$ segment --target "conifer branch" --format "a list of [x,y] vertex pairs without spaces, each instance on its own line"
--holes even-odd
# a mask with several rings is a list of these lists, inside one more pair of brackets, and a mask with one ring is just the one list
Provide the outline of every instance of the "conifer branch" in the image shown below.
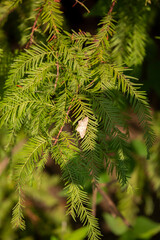
[[26,49],[30,47],[33,42],[33,38],[34,32],[38,27],[39,26],[36,27],[38,19],[43,9],[44,8],[40,8],[40,9],[37,15],[34,23],[32,27],[31,36],[30,34],[30,39],[26,46]]
[[75,2],[72,7],[73,7],[78,3],[79,4],[86,9],[87,12],[90,13],[90,10],[86,7],[87,6],[80,1],[79,0],[75,0]]
[[66,114],[66,116],[62,126],[61,127],[56,138],[55,139],[54,144],[53,142],[53,146],[56,145],[56,144],[63,129],[69,114],[72,106],[72,102],[74,101],[74,98],[73,98]]
[[113,0],[110,8],[108,14],[109,16],[112,12],[114,7],[117,0]]
[[[56,64],[57,68],[57,73],[54,89],[55,87],[55,91],[56,89],[59,76],[59,66],[58,59]],[[57,60],[58,58],[58,53],[57,55]]]

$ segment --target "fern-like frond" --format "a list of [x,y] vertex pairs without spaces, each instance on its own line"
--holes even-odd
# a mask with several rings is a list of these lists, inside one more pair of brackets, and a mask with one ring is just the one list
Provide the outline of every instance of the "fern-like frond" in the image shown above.
[[101,235],[102,236],[100,232],[98,223],[96,218],[93,216],[89,206],[88,205],[88,198],[82,187],[78,187],[77,185],[72,183],[73,184],[70,184],[66,187],[67,193],[70,197],[69,197],[67,202],[68,206],[68,213],[70,213],[74,220],[76,216],[78,216],[83,224],[87,224],[88,228],[88,239],[92,240],[96,240],[101,239]]
[[[42,63],[35,69],[27,71],[26,74],[28,74],[28,76],[20,81],[21,86],[20,90],[23,91],[33,91],[31,92],[37,91],[38,88],[42,86],[45,87],[46,84],[50,84],[51,85],[51,80],[50,80],[52,77],[52,82],[54,77],[56,80],[56,74],[51,71],[56,67],[54,61],[50,63]],[[53,85],[51,86],[53,87],[55,86]]]
[[87,97],[79,95],[79,98],[75,100],[75,103],[73,107],[73,116],[76,117],[76,122],[75,120],[74,125],[79,120],[83,120],[86,116],[88,117],[88,121],[87,130],[85,136],[82,140],[81,143],[81,147],[82,151],[83,161],[87,167],[90,172],[92,178],[94,179],[98,179],[99,174],[100,170],[103,166],[103,155],[102,151],[98,142],[98,133],[99,127],[98,122],[91,105],[89,100],[89,98],[87,103]]
[[48,31],[49,31],[50,34],[58,34],[59,32],[62,28],[63,20],[62,13],[60,9],[60,3],[57,1],[46,0],[44,6],[43,4],[42,19],[43,23],[45,26],[45,32]]
[[[128,1],[124,1],[124,7],[120,9],[119,18],[119,20],[116,27],[115,32],[111,41],[111,45],[113,49],[112,54],[118,64],[121,64],[125,62],[127,66],[135,66],[141,64],[144,58],[145,54],[145,47],[147,42],[148,36],[146,29],[147,19],[149,17],[145,7],[143,1],[141,2],[139,7],[137,8],[136,3],[137,5],[137,0],[133,5],[133,2],[128,3]],[[130,14],[130,11],[132,11],[132,14]]]
[[[86,194],[83,189],[82,185],[84,182],[84,178],[85,174],[89,175],[89,174],[86,170],[88,169],[83,166],[85,166],[81,161],[81,159],[77,154],[80,150],[75,146],[73,138],[71,143],[69,139],[66,134],[65,137],[65,141],[64,142],[64,137],[61,138],[62,144],[58,144],[53,147],[52,152],[52,156],[61,167],[63,174],[62,173],[63,178],[65,181],[66,189],[68,197],[68,214],[70,214],[75,220],[77,215],[79,217],[81,222],[86,225],[87,223],[89,234],[88,232],[89,239],[96,239],[94,240],[100,239],[101,234],[100,233],[98,224],[97,220],[92,214],[89,204],[89,200]],[[66,140],[67,136],[68,140]]]
[[24,202],[22,195],[23,195],[22,192],[22,191],[18,186],[17,191],[19,195],[18,201],[16,205],[14,206],[12,214],[13,218],[12,216],[12,226],[15,228],[19,228],[23,230],[25,230],[25,223],[23,214]]
[[105,57],[109,58],[110,50],[109,36],[112,36],[115,27],[114,26],[114,21],[112,17],[112,15],[106,15],[108,16],[104,17],[100,25],[101,25],[101,27],[98,32],[93,38],[92,42],[93,43],[88,46],[88,54],[90,55],[91,59],[91,65],[93,65],[95,67],[96,64],[101,63],[104,61],[105,61]]
[[[82,45],[80,48],[77,42],[71,46],[71,38],[70,38],[67,36],[61,36],[59,40],[60,40],[59,52],[59,56],[62,62],[62,67],[63,65],[66,69],[66,71],[69,71],[69,74],[74,74],[75,81],[82,85],[86,81],[90,78],[89,66],[89,62],[86,55],[85,57],[85,49],[82,49]],[[69,81],[69,83],[73,84],[73,81]]]
[[47,145],[47,139],[41,136],[36,136],[38,137],[31,138],[29,142],[27,143],[22,151],[23,151],[24,158],[19,161],[16,165],[15,170],[15,181],[18,182],[19,186],[21,183],[23,187],[24,182],[26,182],[27,178],[31,175],[35,167],[35,165],[38,161]]
[[29,50],[25,50],[25,52],[18,56],[17,59],[16,58],[13,64],[12,64],[10,72],[9,77],[6,83],[6,87],[8,87],[8,88],[19,83],[17,82],[24,76],[26,72],[37,68],[43,61],[45,57],[47,58],[54,57],[53,55],[54,53],[52,49],[44,45],[32,45],[32,46]]
[[22,210],[24,206],[23,191],[24,184],[29,181],[32,176],[32,175],[37,163],[39,162],[41,156],[47,145],[47,139],[41,136],[37,136],[37,137],[30,139],[30,140],[26,145],[22,151],[21,154],[23,157],[16,163],[15,170],[14,179],[17,185],[17,189],[19,197],[18,203],[16,205],[13,210],[13,214],[12,223],[14,227],[19,227],[24,230],[25,226]]
[[3,117],[2,115],[0,122],[1,126],[5,123],[9,123],[11,124],[10,127],[16,123],[17,121],[17,126],[18,128],[18,125],[20,130],[20,126],[23,124],[24,118],[29,117],[30,113],[31,110],[36,112],[34,113],[38,115],[39,115],[39,110],[45,112],[46,112],[46,110],[50,108],[51,113],[54,107],[51,101],[50,102],[50,103],[43,98],[38,95],[26,94],[20,93],[19,95],[17,94],[18,90],[16,93],[9,94],[5,96],[1,105],[1,109],[3,113]]
[[148,151],[149,154],[149,150],[153,143],[155,138],[154,132],[153,132],[151,123],[152,119],[150,108],[147,99],[146,94],[144,91],[140,91],[140,88],[141,84],[136,83],[132,81],[132,78],[127,76],[122,72],[121,68],[114,67],[113,65],[108,65],[111,70],[112,68],[114,82],[118,87],[118,88],[123,94],[127,94],[127,96],[129,99],[130,103],[133,108],[139,119],[140,124],[144,130],[144,137]]
[[110,153],[112,150],[116,154],[115,159],[117,155],[117,159],[114,165],[116,168],[117,175],[117,179],[122,183],[122,185],[126,184],[127,180],[127,168],[128,168],[126,160],[130,158],[129,145],[127,141],[128,141],[128,128],[127,130],[125,119],[123,115],[111,101],[105,97],[101,96],[102,97],[94,97],[94,105],[93,107],[100,124],[101,131],[104,131],[109,139]]

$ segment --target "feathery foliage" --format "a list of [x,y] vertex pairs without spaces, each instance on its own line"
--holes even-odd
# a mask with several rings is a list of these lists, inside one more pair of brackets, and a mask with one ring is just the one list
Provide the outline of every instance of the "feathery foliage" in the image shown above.
[[115,33],[111,41],[112,49],[113,47],[113,53],[112,51],[113,56],[119,64],[125,63],[126,65],[130,67],[132,66],[136,66],[142,63],[145,55],[145,47],[147,42],[149,38],[147,31],[147,26],[149,23],[148,19],[149,19],[150,10],[145,4],[144,6],[144,1],[133,1],[127,2],[129,1],[124,0],[120,7],[118,19],[118,23],[115,30]]
[[[132,35],[130,28],[133,20],[125,21],[128,28],[124,31],[124,19],[127,15],[123,8],[122,17],[116,28],[112,13],[116,1],[112,1],[110,10],[100,23],[96,36],[82,31],[69,33],[63,27],[63,17],[60,1],[42,0],[36,3],[39,7],[31,32],[29,41],[24,49],[13,61],[5,85],[5,92],[0,104],[1,110],[0,126],[6,125],[9,130],[10,141],[13,145],[17,133],[23,130],[28,137],[28,141],[21,153],[22,157],[13,169],[13,176],[16,183],[19,200],[13,211],[12,225],[25,228],[22,210],[25,205],[23,197],[25,185],[30,183],[33,173],[44,166],[50,151],[53,159],[61,168],[66,191],[68,196],[68,212],[75,220],[78,216],[80,221],[88,226],[88,239],[100,239],[101,234],[99,228],[97,219],[93,216],[89,199],[85,190],[86,181],[98,182],[100,172],[104,169],[104,165],[108,165],[108,171],[112,174],[114,168],[116,170],[117,178],[122,185],[127,183],[128,172],[127,167],[130,160],[130,153],[128,141],[129,137],[129,131],[127,123],[128,116],[122,112],[120,100],[129,104],[139,118],[139,122],[144,131],[144,137],[148,152],[154,141],[154,135],[151,124],[152,120],[149,106],[145,93],[139,89],[139,84],[133,79],[125,74],[125,68],[121,64],[135,65],[141,62],[144,54],[145,26],[142,16],[131,16],[135,21]],[[82,140],[77,130],[78,123],[87,117],[88,121],[87,126],[80,126],[85,132]],[[42,41],[34,39],[34,35],[38,27],[37,23],[41,24],[39,31]],[[127,47],[122,54],[123,39],[127,39]],[[14,9],[22,1],[14,1]],[[2,1],[1,5],[10,3],[8,1]],[[118,62],[115,58],[122,58]],[[123,37],[117,37],[121,33]],[[9,9],[13,7],[12,2]],[[138,9],[134,5],[135,11]]]

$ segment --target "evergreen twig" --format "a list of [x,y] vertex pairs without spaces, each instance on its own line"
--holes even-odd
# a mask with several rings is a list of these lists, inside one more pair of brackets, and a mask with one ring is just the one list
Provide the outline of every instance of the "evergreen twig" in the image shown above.
[[72,7],[73,7],[78,3],[79,4],[86,9],[87,12],[90,13],[90,10],[84,5],[86,4],[84,4],[80,1],[79,0],[75,0],[75,2]]
[[[56,89],[59,76],[59,66],[58,59],[56,64],[57,68],[57,73],[54,89],[55,87],[55,91]],[[58,58],[58,53],[57,55],[57,60]]]
[[38,19],[43,9],[44,8],[40,8],[40,9],[37,15],[34,23],[32,27],[31,36],[30,34],[30,39],[26,46],[26,49],[30,47],[33,42],[33,36],[35,31],[38,27],[37,25],[36,27]]
[[57,135],[53,144],[53,146],[56,145],[56,144],[63,129],[67,119],[72,106],[72,102],[74,101],[74,98],[73,98],[66,114],[66,116],[62,126],[61,127],[58,133],[58,135]]

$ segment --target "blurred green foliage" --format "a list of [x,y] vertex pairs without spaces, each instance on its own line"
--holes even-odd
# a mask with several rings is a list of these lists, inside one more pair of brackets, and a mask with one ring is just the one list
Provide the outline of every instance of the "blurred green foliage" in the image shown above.
[[[26,207],[24,212],[26,221],[26,231],[14,230],[11,225],[11,217],[12,210],[17,200],[17,196],[15,191],[15,187],[10,170],[13,160],[9,164],[8,159],[12,159],[12,155],[14,151],[6,153],[4,149],[7,142],[7,138],[5,138],[5,129],[1,134],[1,148],[0,175],[0,204],[1,208],[0,215],[0,239],[5,240],[34,240],[38,239],[49,240],[73,240],[71,239],[81,240],[85,239],[87,232],[87,227],[83,227],[75,230],[76,224],[72,225],[70,218],[65,215],[65,210],[66,198],[65,193],[62,188],[61,180],[59,174],[52,174],[47,170],[48,166],[45,171],[34,175],[31,187],[27,187],[25,190],[26,193],[25,200]],[[160,200],[160,144],[160,123],[159,125],[160,114],[156,114],[154,118],[154,127],[157,134],[157,140],[151,150],[150,160],[146,160],[146,150],[140,133],[138,139],[131,140],[131,146],[134,152],[133,161],[134,163],[130,175],[129,183],[128,187],[121,189],[120,185],[116,182],[113,176],[109,176],[105,171],[100,177],[100,183],[109,185],[103,188],[106,192],[112,195],[116,200],[118,208],[126,219],[128,220],[132,227],[128,228],[121,218],[113,216],[105,211],[101,205],[103,201],[103,197],[99,194],[97,196],[98,216],[100,213],[101,224],[106,224],[107,228],[103,233],[106,237],[110,230],[113,235],[113,239],[124,240],[136,240],[140,239],[151,240],[153,236],[159,236],[160,232],[160,224],[158,223],[159,213],[158,204]],[[19,138],[16,144],[17,148],[21,148],[24,141],[23,133]],[[6,161],[6,170],[1,168]],[[88,193],[92,187],[88,184]],[[14,157],[15,162],[17,157]]]

